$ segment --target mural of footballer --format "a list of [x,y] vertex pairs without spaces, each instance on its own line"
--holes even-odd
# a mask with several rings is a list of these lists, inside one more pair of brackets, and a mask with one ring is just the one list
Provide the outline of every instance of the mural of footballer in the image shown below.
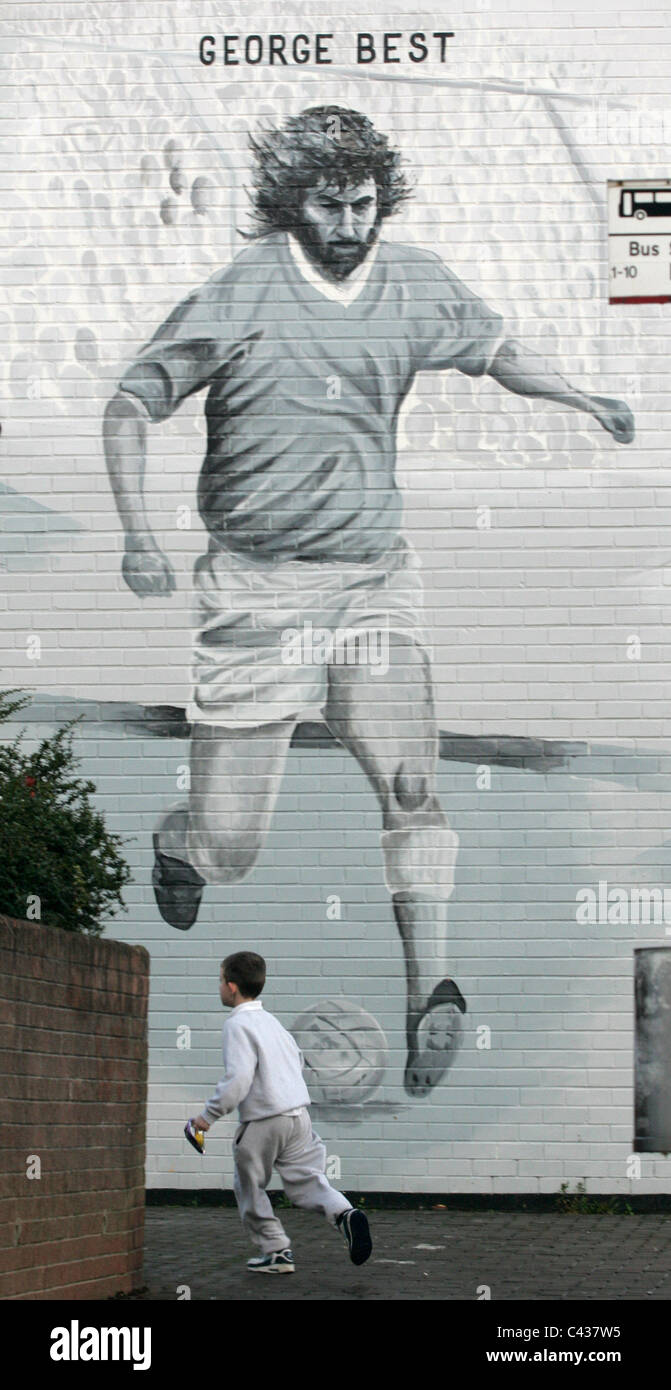
[[[189,801],[165,812],[154,835],[153,885],[160,914],[183,931],[194,924],[205,884],[231,884],[249,874],[265,841],[294,728],[302,715],[320,705],[326,725],[363,768],[381,805],[384,873],[404,951],[407,985],[405,1090],[414,1097],[430,1095],[457,1053],[466,1003],[446,967],[448,900],[453,890],[458,842],[436,796],[438,742],[418,559],[401,529],[402,506],[395,480],[397,419],[417,371],[456,370],[477,378],[487,374],[509,391],[585,411],[622,444],[634,439],[634,419],[625,403],[585,394],[569,384],[539,356],[506,337],[502,321],[431,252],[383,240],[381,226],[410,195],[398,151],[357,111],[330,106],[310,108],[250,143],[254,156],[253,231],[231,264],[180,303],[123,375],[103,419],[107,467],[125,534],[123,577],[138,598],[174,592],[175,572],[152,535],[142,496],[147,422],[163,422],[193,393],[206,388],[207,449],[198,484],[199,513],[210,537],[207,550],[195,563],[191,766]],[[335,636],[325,664],[283,661],[282,634],[311,624]],[[389,646],[388,670],[370,663],[369,639],[383,633]]]

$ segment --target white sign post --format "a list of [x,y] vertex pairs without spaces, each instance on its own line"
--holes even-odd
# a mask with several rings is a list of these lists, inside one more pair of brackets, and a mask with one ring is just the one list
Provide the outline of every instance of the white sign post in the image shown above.
[[609,304],[671,302],[671,179],[608,180],[609,266]]

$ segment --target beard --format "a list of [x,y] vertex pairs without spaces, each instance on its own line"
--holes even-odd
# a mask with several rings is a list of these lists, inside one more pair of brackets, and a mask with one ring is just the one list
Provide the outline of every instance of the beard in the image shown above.
[[365,239],[352,236],[325,243],[311,225],[303,221],[298,222],[292,231],[306,255],[336,279],[344,279],[365,260],[378,237],[382,219],[378,218]]

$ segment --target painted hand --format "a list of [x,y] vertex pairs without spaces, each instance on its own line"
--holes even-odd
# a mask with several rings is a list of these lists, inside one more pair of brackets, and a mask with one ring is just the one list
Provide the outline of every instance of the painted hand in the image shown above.
[[592,395],[590,399],[592,403],[592,413],[606,431],[610,433],[616,441],[623,443],[630,443],[634,439],[635,431],[635,424],[632,412],[624,402]]
[[127,537],[124,557],[122,563],[122,575],[129,588],[139,597],[154,596],[166,597],[175,592],[176,586],[175,572],[170,562],[152,539],[139,539]]

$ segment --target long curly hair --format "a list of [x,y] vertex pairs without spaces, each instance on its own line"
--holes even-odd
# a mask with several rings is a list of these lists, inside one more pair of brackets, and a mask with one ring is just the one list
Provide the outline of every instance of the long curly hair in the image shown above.
[[302,204],[305,194],[322,179],[342,190],[349,181],[357,185],[371,176],[376,182],[379,221],[394,214],[413,192],[401,168],[402,156],[390,147],[388,138],[375,130],[369,119],[357,111],[337,106],[321,106],[307,109],[297,116],[289,117],[281,128],[272,128],[257,138],[249,134],[249,143],[254,155],[253,192],[248,192],[252,202],[253,231],[240,233],[248,238],[260,237],[273,232],[294,230],[300,221]]

